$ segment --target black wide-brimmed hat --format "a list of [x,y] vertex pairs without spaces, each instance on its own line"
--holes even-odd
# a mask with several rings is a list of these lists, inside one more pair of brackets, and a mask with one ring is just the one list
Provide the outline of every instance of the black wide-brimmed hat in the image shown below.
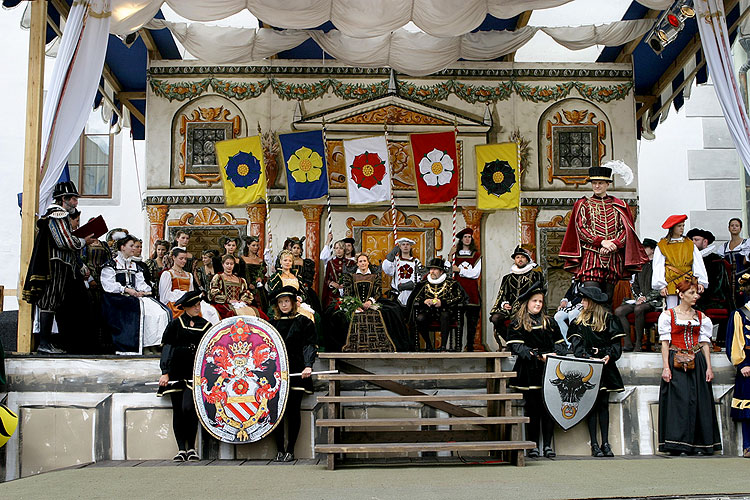
[[511,255],[511,258],[514,259],[517,255],[521,255],[525,256],[528,260],[530,262],[532,261],[532,257],[530,251],[525,248],[521,246],[517,246],[514,251]]
[[202,300],[202,292],[198,290],[188,291],[174,303],[176,307],[183,309],[194,305],[198,303]]
[[431,259],[429,263],[426,267],[429,269],[435,268],[444,271],[446,271],[445,262],[444,258],[436,257],[432,259]]
[[53,199],[65,196],[74,196],[79,197],[80,195],[75,185],[72,181],[63,181],[65,182],[60,182],[55,185],[53,191]]
[[599,288],[595,286],[582,286],[577,289],[577,294],[582,297],[588,298],[598,303],[606,303],[608,299],[608,295]]
[[351,237],[347,237],[347,238],[342,239],[343,243],[348,243],[352,245],[356,244],[355,243],[355,239]]
[[274,294],[272,295],[271,300],[275,304],[280,298],[285,297],[291,297],[294,302],[299,294],[298,290],[294,287],[290,285],[286,285],[280,289]]
[[601,181],[612,182],[612,169],[608,167],[600,166],[593,166],[588,169],[588,175],[589,173],[588,181],[600,180]]
[[541,293],[541,294],[545,295],[547,291],[542,281],[537,281],[530,286],[527,290],[518,296],[517,301],[520,303],[524,302],[530,299],[533,295]]

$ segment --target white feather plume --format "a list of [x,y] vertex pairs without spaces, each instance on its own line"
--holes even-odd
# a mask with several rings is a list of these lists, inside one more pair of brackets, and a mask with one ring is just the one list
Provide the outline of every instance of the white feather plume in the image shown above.
[[122,231],[115,231],[111,236],[113,241],[118,241],[123,238],[124,238],[128,235],[126,232]]
[[623,181],[625,185],[630,185],[634,179],[634,175],[632,169],[621,160],[611,160],[602,165],[602,167],[611,168],[614,173],[620,177]]

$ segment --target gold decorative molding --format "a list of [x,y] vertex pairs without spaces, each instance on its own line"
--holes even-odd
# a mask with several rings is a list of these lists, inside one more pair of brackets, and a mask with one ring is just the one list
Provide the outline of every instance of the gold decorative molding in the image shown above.
[[336,123],[345,124],[376,124],[403,125],[453,125],[448,121],[394,105],[387,105],[379,108],[337,120]]
[[178,219],[174,219],[167,222],[167,226],[223,226],[244,225],[248,225],[248,219],[235,219],[234,215],[228,212],[222,213],[210,207],[204,207],[194,214],[190,212],[185,213]]
[[147,205],[146,209],[149,220],[151,224],[164,224],[167,215],[170,208],[166,205]]
[[257,204],[255,205],[250,205],[246,206],[246,211],[251,223],[264,224],[266,219],[266,206],[262,204]]
[[595,162],[591,166],[599,165],[606,154],[606,146],[604,140],[607,134],[605,121],[598,119],[594,112],[586,109],[568,110],[564,109],[555,113],[552,118],[544,123],[546,143],[547,179],[548,183],[552,183],[555,178],[568,185],[578,186],[586,183],[588,178],[587,167],[582,167],[578,174],[564,174],[558,170],[555,161],[553,138],[555,128],[562,127],[596,127],[596,136],[591,145],[592,149],[591,156]]
[[539,222],[536,226],[547,228],[560,227],[567,228],[570,218],[572,214],[572,210],[567,212],[564,216],[560,215],[556,215],[552,217],[549,221],[545,222]]

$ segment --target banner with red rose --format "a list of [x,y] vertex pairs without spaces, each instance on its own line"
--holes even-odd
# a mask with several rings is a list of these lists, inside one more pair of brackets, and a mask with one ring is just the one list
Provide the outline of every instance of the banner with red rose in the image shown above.
[[377,136],[343,141],[345,153],[348,199],[350,205],[357,205],[389,202],[391,194],[391,178],[387,144],[385,136]]
[[410,134],[410,139],[414,162],[417,191],[419,203],[423,205],[449,202],[458,195],[459,166],[457,159],[456,138],[454,130],[449,132],[414,134]]

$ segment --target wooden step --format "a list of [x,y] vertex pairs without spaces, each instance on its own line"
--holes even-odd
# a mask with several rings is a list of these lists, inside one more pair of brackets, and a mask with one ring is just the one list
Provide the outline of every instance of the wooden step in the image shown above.
[[406,360],[423,359],[457,359],[476,358],[480,359],[485,358],[507,358],[511,356],[511,352],[417,352],[374,353],[358,353],[322,352],[317,355],[321,359],[402,359]]
[[516,372],[472,372],[470,373],[414,373],[358,374],[343,373],[335,374],[322,374],[318,376],[319,380],[338,381],[366,381],[419,380],[446,380],[491,379],[505,379],[514,377]]
[[478,441],[476,442],[433,442],[411,443],[373,443],[351,444],[320,444],[315,446],[315,451],[319,453],[384,453],[389,452],[404,453],[426,451],[484,451],[517,450],[532,449],[538,445],[530,441]]
[[466,394],[462,395],[458,394],[440,395],[402,396],[369,396],[365,395],[359,396],[318,396],[317,401],[321,403],[371,403],[394,402],[427,402],[450,401],[492,401],[519,400],[523,398],[522,393],[507,393],[503,394]]
[[356,419],[316,419],[316,426],[321,427],[382,427],[386,426],[401,427],[417,426],[456,425],[483,425],[488,424],[503,425],[529,423],[529,418],[520,416],[504,416],[490,417],[478,416],[476,417],[447,417],[425,418],[396,418]]

